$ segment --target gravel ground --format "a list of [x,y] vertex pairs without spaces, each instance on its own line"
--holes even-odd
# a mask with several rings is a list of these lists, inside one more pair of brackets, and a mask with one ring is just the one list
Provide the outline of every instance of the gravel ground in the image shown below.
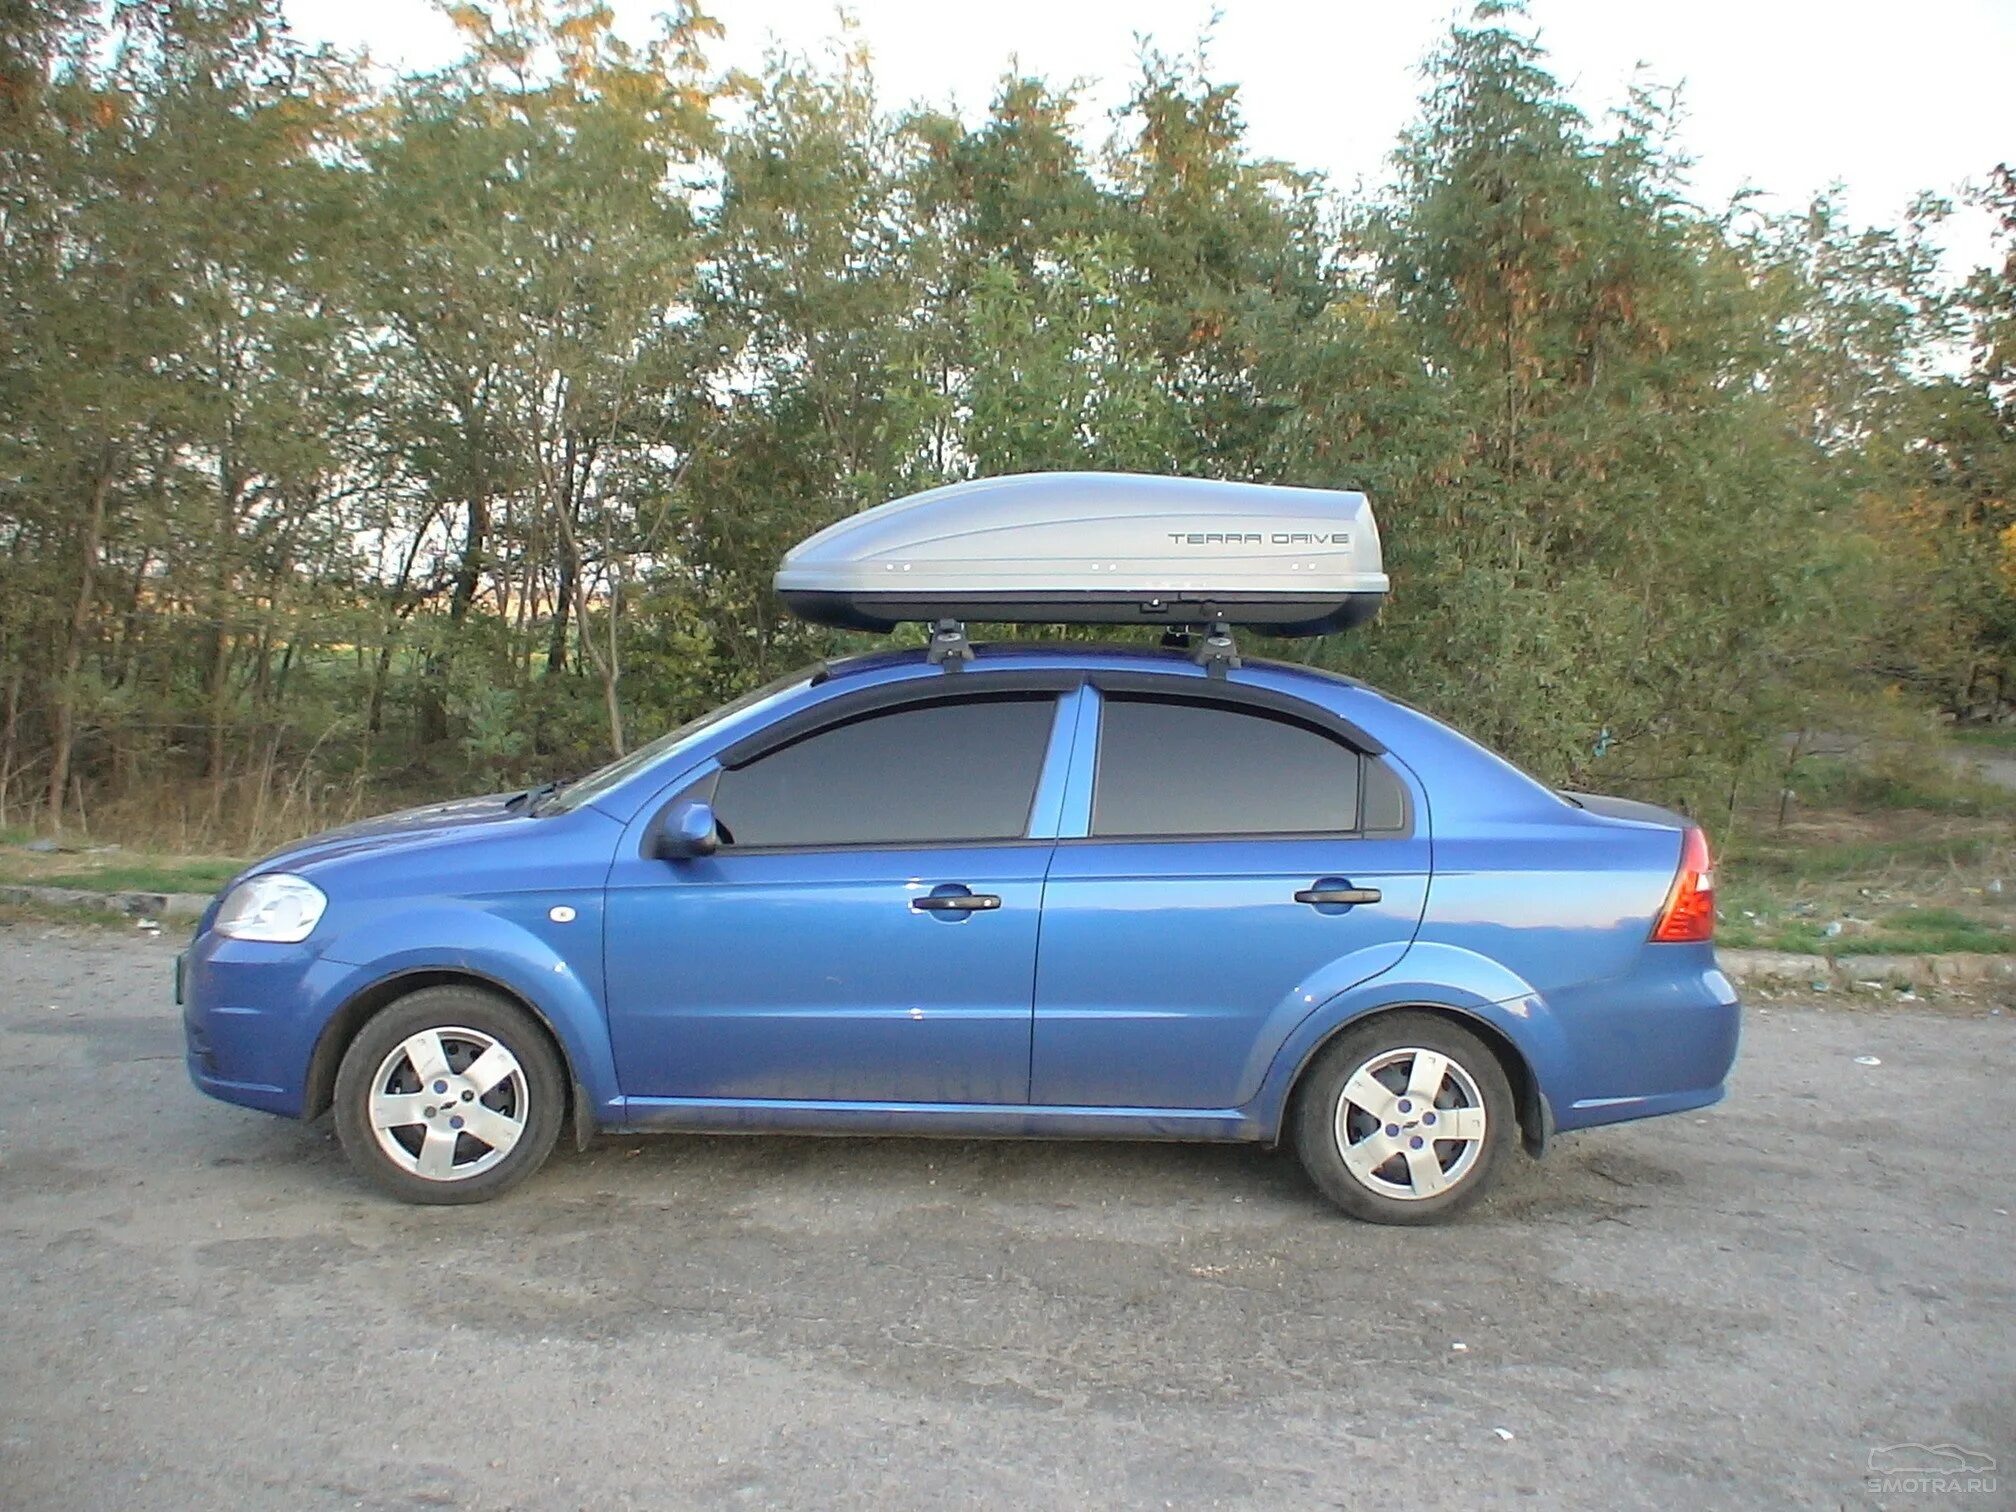
[[[1413,1232],[1358,1226],[1329,1212],[1286,1156],[1237,1148],[747,1138],[616,1140],[561,1157],[510,1200],[477,1209],[409,1210],[366,1195],[327,1132],[203,1100],[184,1080],[167,942],[20,923],[0,934],[0,1417],[0,1507],[25,1508],[344,1507],[1320,1507],[2016,1505],[2016,1197],[2012,1014],[1777,1005],[1751,1018],[1733,1097],[1719,1110],[1566,1138],[1542,1164],[1519,1159],[1495,1198],[1457,1226]],[[2001,1462],[1972,1492],[1864,1483],[1873,1446],[1953,1443]]]

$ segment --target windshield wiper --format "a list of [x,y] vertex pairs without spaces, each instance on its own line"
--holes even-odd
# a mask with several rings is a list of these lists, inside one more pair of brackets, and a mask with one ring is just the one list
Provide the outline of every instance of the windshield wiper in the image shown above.
[[507,810],[515,811],[524,808],[536,815],[539,805],[571,784],[573,778],[563,778],[549,781],[527,789],[511,797],[505,804]]

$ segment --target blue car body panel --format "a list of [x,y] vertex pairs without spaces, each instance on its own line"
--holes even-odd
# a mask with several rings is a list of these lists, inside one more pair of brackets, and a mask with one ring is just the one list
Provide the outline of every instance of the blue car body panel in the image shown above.
[[[1429,887],[1426,839],[1297,839],[1253,841],[1067,841],[1059,844],[1044,895],[1041,961],[1036,976],[1032,1102],[1062,1105],[1224,1108],[1241,1106],[1257,1092],[1274,1047],[1314,1008],[1400,963],[1416,930]],[[1296,890],[1313,886],[1377,886],[1382,902],[1346,908],[1318,908],[1293,901]]]
[[[602,1002],[602,921],[608,858],[622,827],[592,807],[542,820],[505,810],[500,800],[485,800],[452,823],[441,823],[435,810],[421,810],[419,824],[376,830],[374,845],[329,836],[259,864],[248,871],[287,870],[310,876],[330,897],[329,909],[308,942],[290,946],[231,940],[215,933],[206,914],[188,954],[184,990],[192,1076],[206,1092],[292,1116],[309,1114],[307,1073],[319,1042],[340,1010],[358,996],[402,977],[458,974],[493,984],[529,1004],[552,1030],[600,1122],[621,1124],[621,1105]],[[550,914],[562,906],[575,909],[574,920],[561,925]],[[256,1097],[232,1095],[241,1082],[263,1088]]]
[[[1737,1044],[1739,1005],[1708,944],[1647,943],[1680,861],[1681,821],[1639,804],[1558,796],[1443,724],[1350,680],[1273,663],[1247,663],[1216,685],[1318,709],[1384,762],[1407,793],[1408,822],[1393,834],[1108,840],[1089,836],[1103,674],[1151,675],[1178,694],[1211,688],[1203,669],[1167,652],[1057,647],[984,647],[968,669],[951,675],[914,652],[881,652],[774,688],[644,755],[576,808],[542,814],[503,795],[418,809],[314,838],[251,867],[308,876],[331,900],[319,927],[299,946],[229,940],[201,921],[183,980],[190,1075],[206,1093],[285,1115],[316,1114],[348,1007],[389,997],[404,980],[474,979],[520,999],[552,1029],[592,1121],[605,1128],[769,1129],[1264,1140],[1278,1137],[1296,1075],[1331,1036],[1368,1013],[1428,1005],[1475,1023],[1510,1051],[1531,1106],[1562,1131],[1704,1105],[1718,1098]],[[988,844],[736,852],[671,863],[651,856],[646,836],[663,807],[765,729],[874,697],[984,690],[992,673],[1052,678],[1055,718],[1026,836]],[[917,896],[956,888],[999,895],[1000,908],[972,915],[917,912]],[[1292,894],[1314,886],[1377,887],[1378,904],[1310,906]]]
[[[634,856],[619,857],[609,882],[609,1016],[621,1083],[633,1095],[768,1099],[1026,1103],[1031,1036],[1030,997],[1049,843],[1027,843],[946,850],[874,849],[807,854],[720,854],[683,864],[678,886],[666,886],[666,862]],[[986,915],[921,913],[908,905],[918,895],[952,889],[995,895],[1001,907]]]

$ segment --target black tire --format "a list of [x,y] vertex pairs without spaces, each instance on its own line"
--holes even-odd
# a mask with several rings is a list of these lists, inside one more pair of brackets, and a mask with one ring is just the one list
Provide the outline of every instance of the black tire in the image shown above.
[[[1324,1048],[1303,1076],[1293,1107],[1292,1139],[1302,1164],[1322,1193],[1347,1214],[1365,1221],[1404,1225],[1433,1223],[1453,1216],[1483,1195],[1517,1132],[1513,1094],[1499,1059],[1478,1036],[1432,1012],[1400,1011],[1377,1016],[1342,1033]],[[1356,1155],[1357,1170],[1340,1145],[1340,1104],[1347,1086],[1364,1069],[1391,1100],[1384,1128],[1354,1098],[1341,1119]],[[1456,1073],[1444,1075],[1436,1101],[1427,1105],[1407,1096],[1417,1050],[1444,1057]],[[1482,1137],[1437,1140],[1438,1129],[1475,1129],[1471,1103],[1481,1110]],[[1421,1151],[1435,1162],[1424,1178],[1415,1174]],[[1401,1187],[1426,1186],[1433,1195],[1398,1195]],[[1380,1150],[1388,1148],[1395,1154],[1375,1165]],[[1434,1062],[1428,1061],[1422,1074],[1433,1075]]]
[[[345,1051],[334,1087],[334,1115],[340,1141],[354,1168],[384,1192],[409,1203],[439,1205],[482,1202],[504,1194],[544,1164],[560,1132],[566,1108],[566,1082],[561,1060],[545,1030],[521,1006],[476,987],[448,985],[420,989],[395,1001],[366,1022]],[[480,1055],[483,1041],[502,1047],[516,1066],[494,1090],[473,1097],[474,1085],[454,1087],[446,1079],[432,1084],[450,1089],[439,1104],[426,1096],[430,1088],[415,1080],[416,1060],[409,1054],[393,1068],[384,1088],[374,1085],[403,1045],[429,1031],[464,1031],[439,1036],[450,1074],[458,1078]],[[375,1093],[425,1100],[428,1123],[401,1126],[388,1131],[388,1139],[407,1156],[397,1156],[382,1143],[372,1114]],[[467,1130],[462,1114],[483,1114],[487,1108],[499,1120],[484,1126],[502,1129],[515,1122],[520,1130],[501,1155]],[[449,1141],[451,1168],[467,1167],[468,1175],[422,1176],[417,1167],[428,1139]]]

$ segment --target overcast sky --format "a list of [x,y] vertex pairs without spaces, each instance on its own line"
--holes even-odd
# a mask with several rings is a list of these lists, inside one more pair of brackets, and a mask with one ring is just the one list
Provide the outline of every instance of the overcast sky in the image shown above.
[[[1832,4],[1771,0],[1534,0],[1530,8],[1557,75],[1592,116],[1619,102],[1641,62],[1654,80],[1683,86],[1685,148],[1696,158],[1698,197],[1713,205],[1747,183],[1789,208],[1838,180],[1856,218],[1892,222],[1920,188],[1948,194],[2016,154],[2016,0],[1832,0]],[[853,0],[849,8],[874,56],[879,90],[890,105],[916,100],[980,111],[1009,61],[1055,81],[1086,79],[1087,124],[1103,138],[1103,113],[1125,95],[1143,35],[1165,52],[1188,53],[1209,25],[1212,76],[1238,82],[1253,151],[1328,172],[1341,187],[1382,180],[1395,135],[1414,111],[1420,62],[1457,11],[1439,0],[1023,0],[1001,5],[915,0]],[[452,28],[423,0],[283,0],[302,37],[369,49],[381,63],[422,69],[455,54]],[[728,29],[714,53],[721,63],[752,67],[771,44],[813,51],[839,30],[832,0],[716,0],[710,10]],[[1958,263],[1985,256],[1986,223],[1978,217],[1955,224],[1948,238]],[[613,0],[624,27],[646,27],[662,0]]]

